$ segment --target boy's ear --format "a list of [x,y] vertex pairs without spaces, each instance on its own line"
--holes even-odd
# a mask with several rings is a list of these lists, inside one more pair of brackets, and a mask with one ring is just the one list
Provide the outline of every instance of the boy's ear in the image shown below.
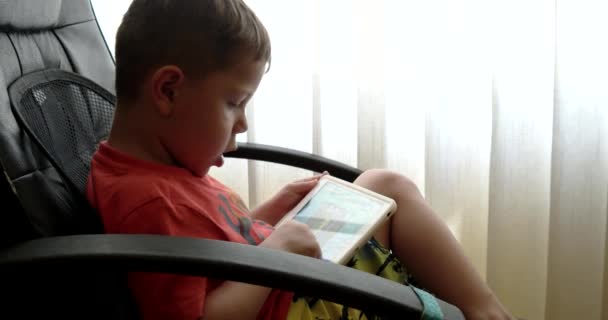
[[168,116],[171,114],[176,96],[184,82],[184,73],[179,67],[172,65],[167,65],[156,70],[152,76],[152,97],[155,103],[157,110],[161,116]]

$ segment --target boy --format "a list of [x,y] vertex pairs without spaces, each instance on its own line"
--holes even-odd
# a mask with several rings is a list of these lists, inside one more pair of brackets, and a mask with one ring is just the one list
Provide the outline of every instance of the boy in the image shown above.
[[[320,248],[306,225],[292,221],[275,230],[272,226],[317,183],[319,175],[286,185],[277,195],[250,212],[233,192],[207,174],[210,167],[223,165],[222,153],[236,149],[235,135],[246,131],[245,106],[256,90],[270,60],[270,43],[267,32],[255,15],[241,0],[134,0],[125,16],[117,34],[116,49],[116,84],[118,103],[110,136],[100,146],[93,159],[87,193],[89,201],[100,212],[107,233],[147,233],[197,237],[247,243],[314,257],[320,257]],[[356,183],[395,199],[399,208],[393,217],[357,255],[356,267],[405,283],[407,278],[399,263],[392,254],[405,263],[420,283],[441,298],[460,307],[468,319],[507,319],[508,315],[465,257],[448,230],[423,200],[415,185],[402,176],[385,170],[369,170],[357,179]],[[286,319],[339,318],[345,313],[354,318],[375,318],[330,302],[298,297],[289,292],[235,282],[165,274],[134,273],[129,276],[129,283],[144,319]],[[380,268],[390,258],[390,268]]]

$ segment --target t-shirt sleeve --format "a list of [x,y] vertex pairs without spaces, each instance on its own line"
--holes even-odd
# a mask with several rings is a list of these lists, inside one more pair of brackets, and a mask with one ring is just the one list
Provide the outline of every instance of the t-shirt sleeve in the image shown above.
[[[128,277],[129,286],[138,305],[142,320],[179,319],[198,319],[202,317],[208,284],[207,278],[168,274],[152,273],[130,273]],[[186,207],[177,207],[160,198],[149,201],[133,210],[129,214],[118,227],[119,233],[144,234],[159,234],[177,236],[188,236],[208,238],[213,238],[217,227],[202,215]]]

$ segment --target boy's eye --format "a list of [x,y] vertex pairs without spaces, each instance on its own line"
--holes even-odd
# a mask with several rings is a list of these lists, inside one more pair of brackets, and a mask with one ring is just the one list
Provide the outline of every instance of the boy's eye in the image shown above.
[[233,101],[229,101],[228,103],[229,107],[234,108],[240,108],[245,106],[247,101],[245,100],[238,102]]

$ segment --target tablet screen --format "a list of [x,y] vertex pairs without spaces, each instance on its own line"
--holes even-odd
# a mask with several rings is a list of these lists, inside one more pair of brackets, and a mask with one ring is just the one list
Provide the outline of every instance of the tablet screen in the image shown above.
[[296,215],[295,219],[308,225],[312,230],[321,246],[323,259],[336,261],[346,253],[363,236],[367,235],[369,230],[384,212],[385,203],[350,188],[332,182],[328,180]]

